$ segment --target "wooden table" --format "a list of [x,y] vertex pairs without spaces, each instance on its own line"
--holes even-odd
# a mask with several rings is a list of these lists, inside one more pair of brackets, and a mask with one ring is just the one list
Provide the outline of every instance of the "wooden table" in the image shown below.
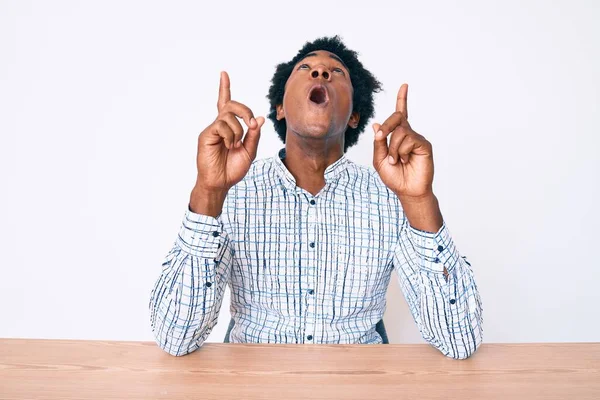
[[0,343],[0,399],[234,399],[401,399],[569,399],[600,399],[600,343],[538,344],[485,344],[468,360],[450,360],[428,345],[277,345],[208,343],[191,355],[177,358],[166,354],[153,343],[143,342],[79,341],[2,339]]

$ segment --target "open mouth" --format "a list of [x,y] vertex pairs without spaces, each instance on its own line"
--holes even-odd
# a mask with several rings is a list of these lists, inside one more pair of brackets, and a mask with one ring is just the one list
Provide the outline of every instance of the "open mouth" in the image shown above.
[[324,105],[328,103],[328,96],[327,89],[323,86],[319,85],[312,87],[309,93],[309,100],[317,105]]

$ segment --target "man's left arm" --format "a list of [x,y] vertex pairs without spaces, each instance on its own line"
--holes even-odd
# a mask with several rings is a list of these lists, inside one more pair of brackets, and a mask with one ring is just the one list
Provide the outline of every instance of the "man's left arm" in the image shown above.
[[441,219],[441,214],[437,205],[437,199],[433,198],[420,203],[403,202],[404,218],[401,222],[400,239],[394,254],[394,267],[397,272],[400,285],[414,319],[424,339],[447,356],[457,359],[465,359],[472,355],[482,342],[483,328],[482,303],[471,266],[465,257],[461,257],[446,225]]
[[482,305],[470,264],[459,253],[442,218],[437,199],[433,193],[434,166],[432,144],[413,130],[408,121],[407,97],[408,85],[403,84],[398,93],[395,112],[382,124],[374,124],[374,142],[373,165],[385,185],[396,194],[402,206],[403,214],[399,231],[399,241],[394,254],[394,266],[398,273],[401,286],[415,320],[424,338],[446,355],[455,358],[467,358],[478,348],[482,339]]

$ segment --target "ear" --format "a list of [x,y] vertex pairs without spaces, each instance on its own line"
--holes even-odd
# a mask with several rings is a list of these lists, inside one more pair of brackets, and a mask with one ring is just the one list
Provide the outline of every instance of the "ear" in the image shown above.
[[349,118],[348,126],[354,129],[356,129],[359,123],[360,119],[360,114],[357,112],[353,112],[351,115],[350,120]]
[[276,118],[278,121],[284,119],[285,117],[283,106],[284,105],[280,104],[276,106],[276,109],[277,113]]

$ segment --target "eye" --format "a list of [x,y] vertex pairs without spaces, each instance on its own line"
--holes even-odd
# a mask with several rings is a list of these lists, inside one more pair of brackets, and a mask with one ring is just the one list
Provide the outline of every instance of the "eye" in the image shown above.
[[303,69],[308,69],[311,68],[307,65],[309,64],[301,64],[298,68],[298,70]]
[[346,74],[343,69],[336,67],[331,70],[334,72],[335,72],[339,74],[346,75]]

